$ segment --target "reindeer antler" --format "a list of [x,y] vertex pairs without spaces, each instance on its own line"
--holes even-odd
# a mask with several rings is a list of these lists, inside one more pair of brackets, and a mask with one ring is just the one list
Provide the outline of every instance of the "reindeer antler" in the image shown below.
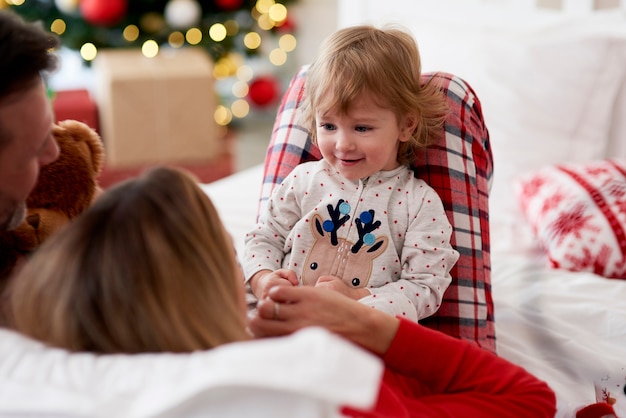
[[[351,252],[356,254],[361,248],[364,244],[370,245],[375,242],[375,238],[371,232],[378,228],[382,224],[379,220],[374,222],[375,211],[373,209],[369,209],[371,210],[362,212],[358,219],[354,221],[355,225],[356,225],[359,237],[358,241],[351,247]],[[382,244],[379,241],[378,245]]]
[[[339,199],[336,206],[333,208],[331,204],[327,204],[327,209],[331,219],[324,221],[322,226],[317,225],[318,232],[322,234],[321,227],[325,231],[330,233],[331,243],[334,246],[338,245],[337,230],[346,222],[350,219],[350,205],[342,199]],[[343,214],[343,217],[339,217]]]

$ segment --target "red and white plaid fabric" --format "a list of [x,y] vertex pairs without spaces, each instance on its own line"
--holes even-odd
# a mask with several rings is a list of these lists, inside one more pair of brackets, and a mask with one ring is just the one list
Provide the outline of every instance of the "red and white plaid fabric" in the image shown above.
[[[421,321],[424,325],[456,337],[472,341],[490,351],[495,352],[494,314],[491,287],[490,242],[489,235],[488,200],[493,166],[488,132],[485,126],[480,103],[471,87],[458,77],[443,73],[423,74],[423,81],[434,77],[447,97],[450,113],[439,141],[416,157],[413,168],[417,176],[429,183],[440,195],[454,229],[451,243],[460,253],[460,257],[452,272],[452,282],[445,294],[440,310],[434,315]],[[264,177],[259,208],[263,208],[274,187],[282,181],[294,167],[303,162],[320,159],[321,155],[302,125],[297,111],[304,97],[304,84],[307,67],[302,67],[292,80],[282,100],[274,126],[264,166]]]

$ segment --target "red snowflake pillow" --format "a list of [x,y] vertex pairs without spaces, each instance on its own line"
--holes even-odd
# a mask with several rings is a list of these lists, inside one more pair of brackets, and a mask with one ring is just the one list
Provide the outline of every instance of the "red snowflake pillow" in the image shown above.
[[626,160],[611,159],[585,163],[551,165],[516,179],[514,187],[523,214],[547,253],[552,267],[576,271],[591,272],[609,278],[626,278]]

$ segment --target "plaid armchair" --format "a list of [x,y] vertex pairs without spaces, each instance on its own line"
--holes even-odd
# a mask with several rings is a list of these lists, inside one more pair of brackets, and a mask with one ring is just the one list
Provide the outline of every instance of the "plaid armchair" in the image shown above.
[[[488,131],[483,120],[480,102],[471,87],[460,78],[446,73],[427,73],[422,75],[424,81],[435,76],[447,98],[450,111],[438,142],[416,156],[412,167],[416,176],[422,178],[439,193],[454,231],[450,242],[460,253],[460,258],[451,272],[452,282],[445,294],[439,311],[434,315],[421,321],[423,325],[456,337],[469,340],[490,351],[495,352],[494,310],[492,301],[488,199],[493,167]],[[264,165],[264,176],[259,209],[264,206],[275,185],[279,184],[294,167],[302,162],[319,159],[321,154],[310,138],[306,129],[299,123],[297,110],[304,98],[304,84],[307,67],[303,66],[292,80],[282,100],[275,122]]]

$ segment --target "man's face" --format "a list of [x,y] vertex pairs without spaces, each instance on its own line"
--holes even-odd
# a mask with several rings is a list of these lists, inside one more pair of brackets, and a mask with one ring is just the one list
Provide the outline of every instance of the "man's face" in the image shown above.
[[52,112],[43,81],[41,80],[25,91],[16,93],[0,102],[0,132],[5,138],[6,144],[0,148],[0,231],[16,228],[23,220],[26,212],[25,200],[36,184],[40,167],[55,160],[59,154],[59,148],[51,133],[53,119]]

